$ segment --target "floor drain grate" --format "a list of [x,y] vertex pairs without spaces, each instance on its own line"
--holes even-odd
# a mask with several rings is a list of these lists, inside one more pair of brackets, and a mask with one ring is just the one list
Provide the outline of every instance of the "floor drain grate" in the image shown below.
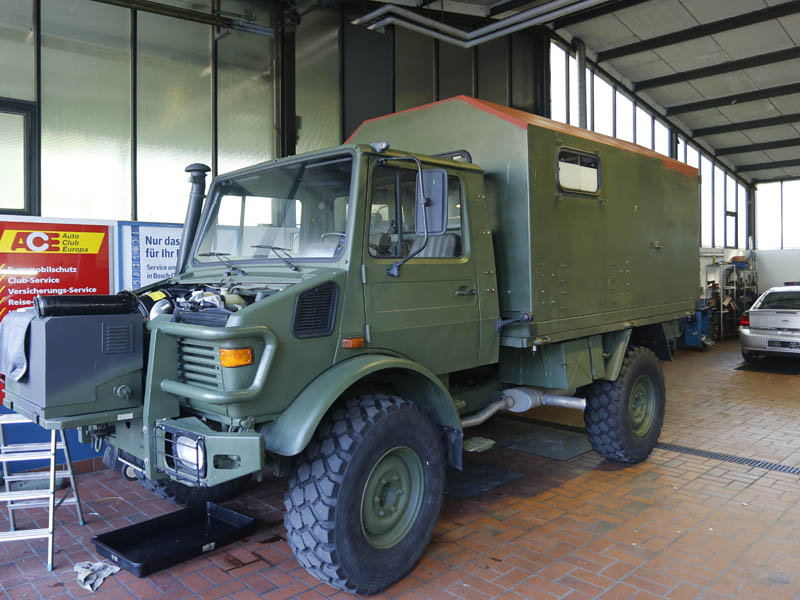
[[656,447],[665,450],[707,458],[740,464],[763,469],[796,475],[800,475],[800,467],[787,465],[750,458],[746,458],[733,455],[703,450],[667,443],[658,442]]

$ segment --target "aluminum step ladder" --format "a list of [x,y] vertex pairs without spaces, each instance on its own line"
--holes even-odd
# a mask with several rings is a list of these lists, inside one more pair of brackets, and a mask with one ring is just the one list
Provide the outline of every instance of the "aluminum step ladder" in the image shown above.
[[[85,525],[78,490],[72,470],[72,464],[66,439],[63,430],[58,431],[61,441],[57,441],[57,430],[51,430],[50,442],[14,444],[6,444],[4,426],[18,424],[29,424],[33,422],[19,414],[0,414],[0,457],[5,491],[0,491],[0,500],[7,502],[10,531],[0,533],[0,542],[36,539],[48,539],[47,570],[53,571],[54,514],[56,509],[63,504],[75,504],[80,525]],[[16,530],[14,510],[47,507],[49,511],[48,528]],[[8,463],[18,461],[50,461],[49,470],[9,474]],[[24,490],[12,491],[10,485],[13,481],[33,481],[36,480],[49,480],[49,487],[41,490]],[[71,486],[71,495],[65,494],[56,502],[56,477],[69,479]],[[61,468],[56,469],[56,458],[57,450],[63,450],[66,464]]]

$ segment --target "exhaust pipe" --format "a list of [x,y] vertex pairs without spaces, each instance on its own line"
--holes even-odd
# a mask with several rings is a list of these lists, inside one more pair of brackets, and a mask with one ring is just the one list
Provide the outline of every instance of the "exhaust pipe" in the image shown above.
[[586,399],[552,394],[547,394],[537,389],[524,387],[504,389],[502,398],[490,404],[480,411],[469,416],[461,419],[462,428],[472,427],[483,423],[499,411],[506,409],[512,412],[521,413],[542,406],[553,406],[585,411]]
[[176,274],[180,274],[185,269],[194,240],[201,215],[206,185],[206,175],[211,169],[206,165],[199,163],[192,163],[184,170],[190,174],[189,181],[192,185],[190,193],[185,224],[183,229],[176,267]]

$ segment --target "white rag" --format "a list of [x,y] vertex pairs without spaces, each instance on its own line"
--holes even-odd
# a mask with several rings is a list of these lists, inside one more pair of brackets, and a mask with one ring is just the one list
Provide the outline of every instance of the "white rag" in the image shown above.
[[77,574],[77,581],[83,588],[93,592],[97,589],[108,576],[114,574],[121,569],[117,566],[107,564],[103,562],[97,562],[93,563],[87,561],[74,564],[74,570]]

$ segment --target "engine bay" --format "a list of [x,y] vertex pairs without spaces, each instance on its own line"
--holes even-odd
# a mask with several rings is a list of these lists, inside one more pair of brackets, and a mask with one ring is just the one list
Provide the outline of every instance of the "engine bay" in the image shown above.
[[231,315],[284,289],[292,284],[271,284],[255,283],[253,284],[235,284],[230,286],[210,284],[184,284],[161,287],[141,294],[138,298],[138,311],[146,319],[154,319],[163,314],[173,315],[172,321],[191,324],[224,327]]

